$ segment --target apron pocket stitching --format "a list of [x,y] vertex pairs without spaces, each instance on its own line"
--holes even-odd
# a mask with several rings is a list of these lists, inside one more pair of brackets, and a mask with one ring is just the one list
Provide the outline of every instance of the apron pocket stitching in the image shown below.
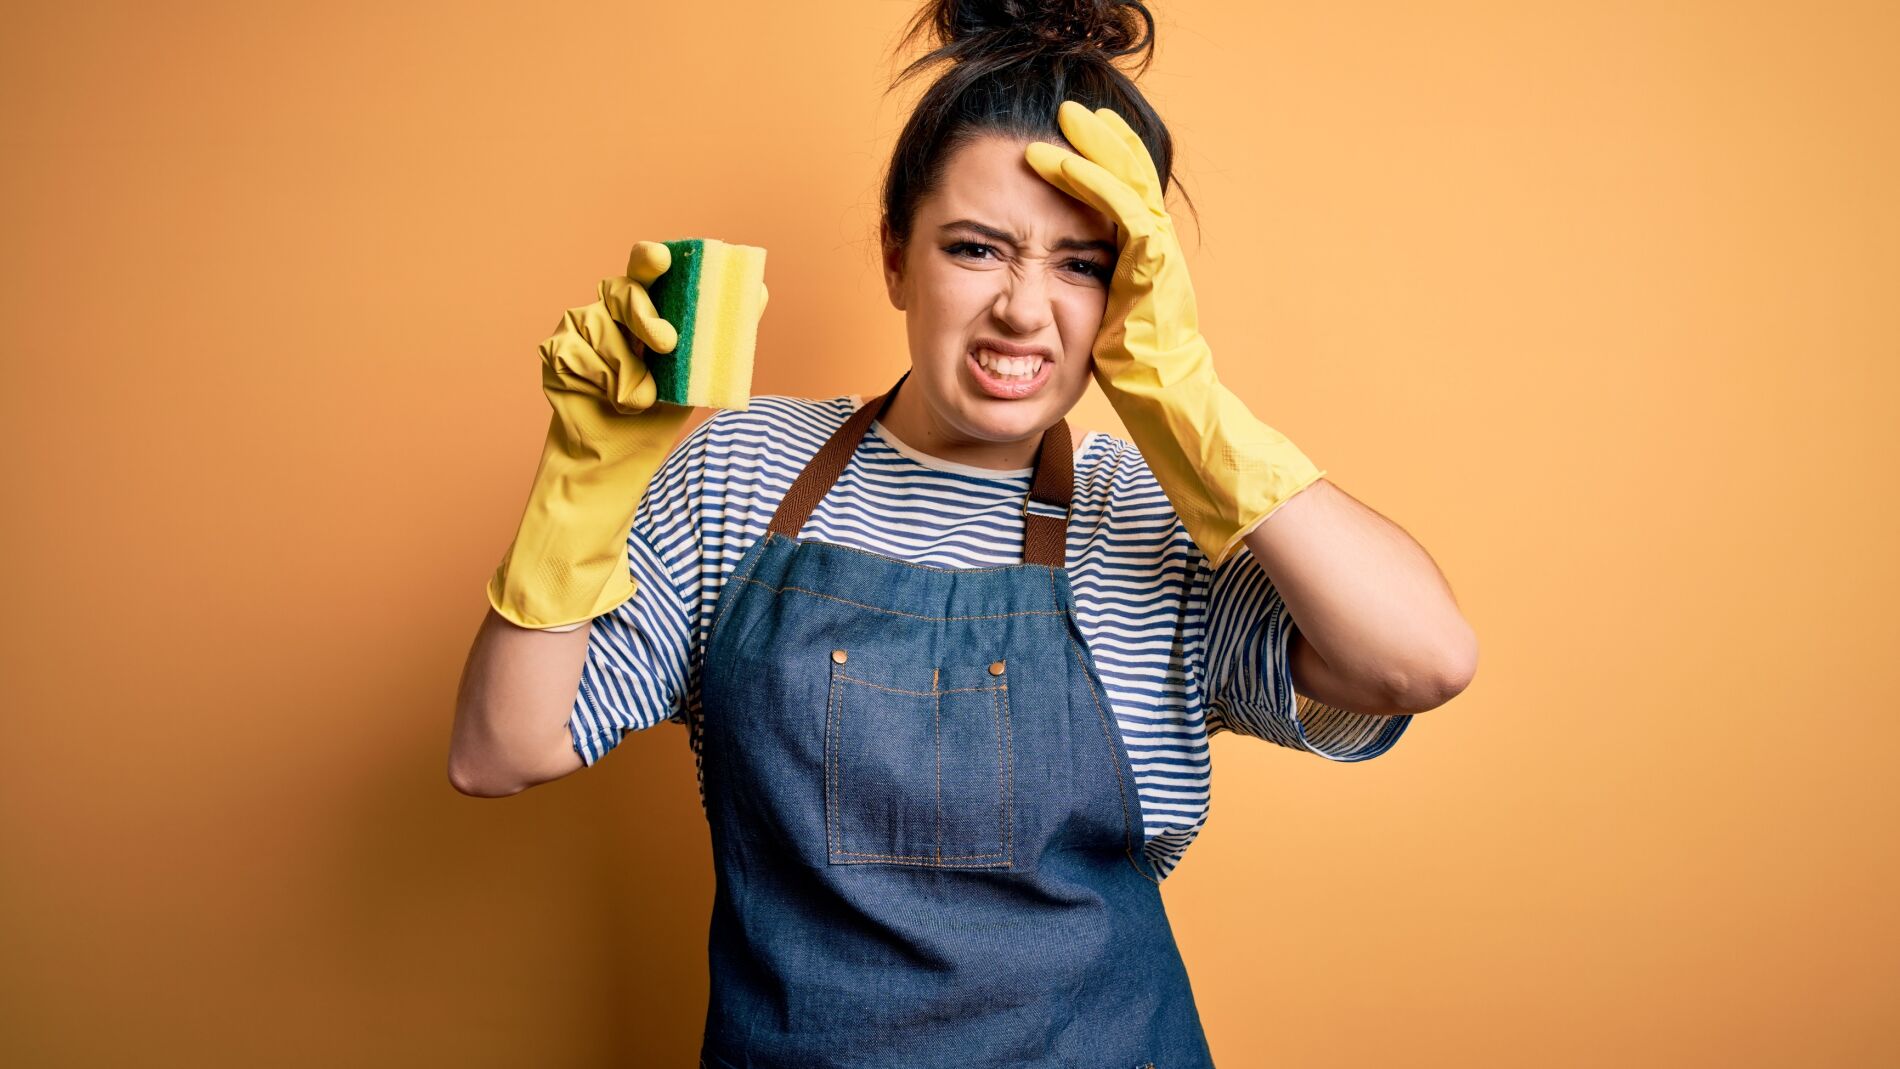
[[[990,675],[988,665],[933,669],[933,690],[925,691],[864,678],[833,659],[827,701],[824,756],[828,858],[831,864],[890,863],[949,868],[1013,867],[1013,746],[1007,678],[985,685],[957,685],[965,673]],[[995,740],[992,758],[997,764],[991,801],[971,800],[955,788],[975,786],[983,749],[974,749],[969,730],[982,723],[976,702],[984,691],[991,692],[990,724]],[[927,848],[902,835],[906,799],[930,804],[932,840]],[[997,839],[978,845],[968,820],[995,805]],[[931,747],[933,795],[923,795],[920,774],[925,745]],[[902,720],[907,705],[912,716],[921,716],[924,698],[933,702],[930,726]],[[949,719],[946,737],[945,696],[961,696]],[[861,832],[881,841],[881,851],[870,841],[853,850]],[[951,852],[945,852],[945,816],[951,817]],[[944,779],[944,758],[951,759],[951,779]],[[910,808],[913,819],[923,817],[922,804]],[[856,732],[891,732],[874,738]],[[935,685],[947,675],[952,686]],[[952,803],[944,804],[947,783]],[[887,795],[881,807],[875,796]]]

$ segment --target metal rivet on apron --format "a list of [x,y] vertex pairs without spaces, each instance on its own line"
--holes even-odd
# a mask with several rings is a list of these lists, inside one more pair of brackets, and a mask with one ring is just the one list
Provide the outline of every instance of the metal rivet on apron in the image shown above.
[[841,664],[846,663],[847,659],[846,651],[842,649],[834,649],[831,654],[833,662]]
[[989,667],[989,671],[991,675],[996,676],[1002,675],[1005,669],[1005,662],[1001,660],[992,663]]

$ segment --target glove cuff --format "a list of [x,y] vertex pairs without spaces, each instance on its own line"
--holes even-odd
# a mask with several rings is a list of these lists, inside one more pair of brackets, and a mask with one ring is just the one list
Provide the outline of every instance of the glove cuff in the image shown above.
[[[660,403],[642,413],[586,422],[588,441],[583,445],[570,438],[574,412],[561,412],[562,399],[551,422],[540,462],[517,534],[486,586],[489,600],[496,612],[522,628],[543,629],[581,622],[611,612],[633,596],[638,587],[631,575],[627,546],[632,519],[648,485],[694,408]],[[597,404],[592,398],[575,398],[576,403]]]
[[1254,416],[1242,401],[1208,371],[1206,380],[1193,389],[1131,390],[1110,386],[1109,396],[1156,479],[1211,567],[1218,567],[1237,549],[1243,539],[1293,496],[1326,474],[1289,439]]
[[[516,571],[510,567],[512,560],[505,560],[487,582],[486,593],[490,604],[498,614],[517,626],[528,629],[562,632],[573,630],[597,617],[611,612],[632,598],[638,589],[638,583],[626,569],[598,568],[604,581],[591,603],[577,611],[573,606],[583,604],[579,601],[564,604],[510,578]],[[569,593],[578,593],[581,585],[575,582],[564,589]],[[578,580],[586,570],[572,573]]]
[[[1292,455],[1284,458],[1281,476],[1277,483],[1280,489],[1254,518],[1247,520],[1226,537],[1212,553],[1205,550],[1211,568],[1217,568],[1240,547],[1248,536],[1289,500],[1327,474],[1325,470],[1319,468],[1289,443]],[[1220,534],[1217,529],[1206,534],[1210,542]]]

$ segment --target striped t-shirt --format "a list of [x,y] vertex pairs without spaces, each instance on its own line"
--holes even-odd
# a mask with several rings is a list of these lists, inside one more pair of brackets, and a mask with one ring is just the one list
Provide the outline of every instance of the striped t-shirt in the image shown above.
[[[1295,623],[1244,541],[1218,569],[1211,569],[1133,444],[1092,430],[1076,445],[1066,561],[1078,622],[1107,693],[1137,776],[1146,854],[1165,877],[1208,819],[1210,797],[1210,736],[1226,729],[1338,761],[1363,761],[1388,751],[1411,718],[1348,713],[1294,693],[1287,652]],[[615,610],[594,619],[569,728],[575,750],[590,767],[628,733],[669,721],[689,725],[703,808],[705,795],[698,706],[705,641],[722,584],[739,560],[760,537],[804,464],[864,400],[859,394],[828,399],[753,396],[749,410],[720,410],[683,438],[660,467],[635,512],[628,556],[638,592]],[[799,537],[846,545],[937,568],[975,568],[1022,562],[1023,505],[1034,470],[995,470],[949,462],[914,449],[874,422],[847,467],[813,512]]]

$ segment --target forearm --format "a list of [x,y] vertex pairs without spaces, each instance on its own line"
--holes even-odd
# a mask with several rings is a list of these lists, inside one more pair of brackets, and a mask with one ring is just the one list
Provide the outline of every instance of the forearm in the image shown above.
[[1465,687],[1476,667],[1476,637],[1457,605],[1449,585],[1427,551],[1400,528],[1323,477],[1291,497],[1243,538],[1280,594],[1305,641],[1341,676],[1365,691],[1380,691],[1411,708],[1434,708]]

